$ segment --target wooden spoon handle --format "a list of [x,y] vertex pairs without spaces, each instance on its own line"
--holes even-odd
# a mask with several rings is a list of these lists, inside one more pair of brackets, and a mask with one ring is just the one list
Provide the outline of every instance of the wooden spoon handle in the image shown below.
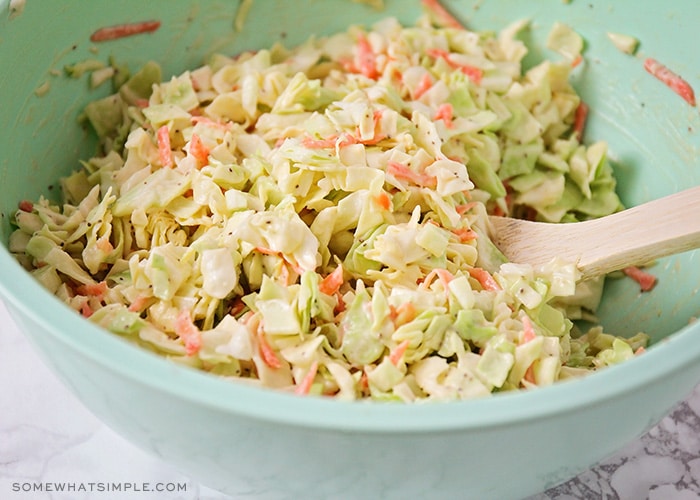
[[524,221],[500,217],[490,217],[494,242],[510,261],[537,264],[547,263],[555,257],[577,262],[584,278],[603,274],[632,265],[646,263],[662,257],[700,247],[700,185],[602,218],[577,223],[555,224]]

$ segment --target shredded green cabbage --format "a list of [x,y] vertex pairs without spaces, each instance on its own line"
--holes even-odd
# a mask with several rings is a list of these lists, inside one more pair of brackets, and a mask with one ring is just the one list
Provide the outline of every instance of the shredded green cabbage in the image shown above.
[[[629,359],[647,340],[643,334],[629,340],[602,333],[599,327],[579,336],[572,320],[593,318],[603,280],[581,283],[575,264],[556,261],[540,268],[507,262],[487,236],[487,215],[496,213],[562,223],[605,215],[620,209],[605,143],[581,144],[572,125],[580,99],[568,81],[572,62],[544,62],[524,73],[520,63],[528,50],[516,35],[528,25],[520,20],[497,34],[431,26],[426,18],[409,28],[388,17],[368,30],[358,27],[290,49],[279,46],[229,57],[216,54],[207,64],[162,82],[159,65],[151,62],[132,76],[120,69],[118,92],[87,107],[84,115],[100,138],[104,151],[61,182],[65,200],[60,206],[43,199],[16,212],[10,248],[44,286],[93,322],[177,362],[221,376],[278,389],[350,399],[403,400],[480,398],[495,392],[547,385]],[[559,24],[550,41],[571,59],[581,53],[581,40],[571,29]]]

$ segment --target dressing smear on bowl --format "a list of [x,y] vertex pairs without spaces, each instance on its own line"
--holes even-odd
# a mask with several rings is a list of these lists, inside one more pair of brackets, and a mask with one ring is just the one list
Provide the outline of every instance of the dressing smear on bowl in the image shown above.
[[643,333],[627,339],[604,333],[599,326],[580,332],[574,320],[593,319],[603,281],[579,282],[575,264],[555,261],[539,269],[507,262],[487,237],[487,214],[503,214],[553,222],[569,222],[607,215],[621,208],[605,143],[581,144],[583,103],[567,80],[577,61],[576,40],[566,26],[558,26],[553,44],[568,51],[562,61],[546,61],[524,72],[520,63],[528,50],[516,36],[528,23],[516,22],[499,33],[481,33],[457,27],[437,27],[426,17],[410,28],[389,17],[368,29],[357,27],[289,49],[280,45],[231,57],[217,54],[202,66],[164,81],[155,62],[117,83],[117,93],[87,106],[84,116],[100,138],[103,151],[61,182],[64,198],[61,206],[44,199],[20,204],[9,246],[19,260],[47,289],[91,321],[171,360],[224,377],[303,394],[378,400],[468,399],[503,391],[537,387],[580,376],[633,357],[648,341]]

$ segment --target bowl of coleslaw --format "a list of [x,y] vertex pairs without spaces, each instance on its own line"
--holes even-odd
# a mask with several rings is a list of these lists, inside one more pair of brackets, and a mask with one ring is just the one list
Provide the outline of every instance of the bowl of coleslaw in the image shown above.
[[600,217],[700,183],[697,169],[699,116],[693,89],[700,69],[690,49],[700,5],[688,1],[639,9],[635,2],[404,1],[196,1],[169,5],[133,1],[71,5],[0,0],[0,59],[7,68],[0,80],[0,110],[7,126],[0,139],[0,295],[18,324],[45,360],[91,411],[124,437],[204,483],[239,498],[405,498],[521,498],[553,486],[605,458],[657,422],[700,381],[698,328],[700,270],[693,252],[630,266],[606,277],[580,282],[575,263],[557,260],[538,268],[508,262],[490,240],[488,215],[506,215],[560,224]]

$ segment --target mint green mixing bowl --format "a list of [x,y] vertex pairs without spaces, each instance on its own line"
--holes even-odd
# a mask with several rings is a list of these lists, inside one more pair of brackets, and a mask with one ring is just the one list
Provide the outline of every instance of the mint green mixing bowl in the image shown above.
[[[654,292],[641,295],[632,280],[618,280],[608,286],[600,314],[608,330],[630,335],[642,329],[651,334],[655,344],[642,356],[584,379],[527,392],[498,395],[485,400],[413,405],[340,402],[321,398],[304,398],[229,382],[170,363],[89,324],[41,288],[1,246],[0,251],[0,294],[19,325],[46,361],[91,411],[124,437],[203,483],[241,498],[522,498],[565,480],[619,449],[658,421],[700,381],[700,326],[690,321],[700,313],[700,253],[691,253],[664,259],[653,268],[660,281]],[[282,41],[290,45],[302,41],[312,34],[329,34],[355,23],[368,23],[390,14],[412,24],[421,12],[419,0],[387,0],[384,12],[349,0],[255,0],[241,32],[233,30],[238,1],[27,1],[22,13],[12,16],[8,0],[0,0],[0,119],[0,241],[7,243],[17,202],[54,192],[57,180],[94,152],[94,140],[75,120],[85,104],[108,91],[90,91],[85,81],[56,76],[66,64],[90,58],[128,60],[133,69],[151,58],[162,63],[165,77],[198,66],[211,51],[233,53]],[[700,60],[695,52],[700,5],[696,0],[661,2],[574,0],[568,5],[560,0],[520,0],[454,1],[444,2],[474,29],[497,29],[521,17],[532,18],[530,63],[549,55],[542,44],[554,20],[572,24],[587,40],[587,62],[573,81],[591,107],[587,139],[608,139],[619,181],[619,194],[627,205],[637,204],[700,183],[700,113],[643,70],[642,57],[653,56],[700,86]],[[96,45],[88,41],[91,33],[101,26],[153,19],[163,22],[158,32]],[[607,39],[608,30],[634,35],[642,41],[637,57],[622,54]]]

